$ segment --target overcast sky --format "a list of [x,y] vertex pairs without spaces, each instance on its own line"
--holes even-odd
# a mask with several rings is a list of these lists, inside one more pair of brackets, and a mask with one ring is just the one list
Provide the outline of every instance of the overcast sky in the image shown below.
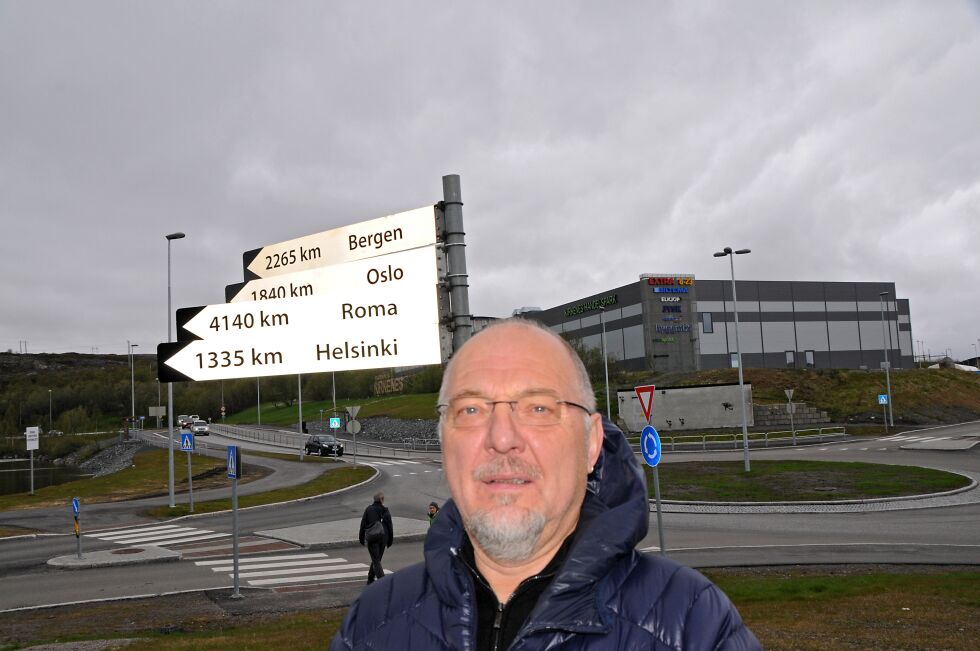
[[634,281],[642,273],[692,273],[703,279],[728,278],[728,262],[711,255],[724,246],[753,249],[735,262],[738,278],[759,280],[892,281],[911,306],[912,336],[935,354],[948,348],[959,358],[972,357],[980,330],[980,1],[506,2],[133,2],[0,0],[0,349],[125,353],[128,339],[150,354],[166,337],[166,233],[183,230],[188,238],[173,243],[173,307],[224,302],[224,286],[242,280],[241,254],[246,250],[440,201],[444,173],[461,175],[472,312],[507,317],[516,306],[548,307]]

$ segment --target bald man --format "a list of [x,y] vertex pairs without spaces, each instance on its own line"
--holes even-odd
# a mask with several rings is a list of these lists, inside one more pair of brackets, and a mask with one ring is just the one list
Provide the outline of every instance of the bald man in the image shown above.
[[564,340],[535,322],[508,318],[477,333],[457,352],[444,373],[438,408],[445,475],[452,495],[430,528],[424,547],[425,561],[371,585],[352,606],[330,649],[684,649],[762,649],[725,595],[700,574],[661,557],[642,555],[634,547],[647,533],[649,510],[644,473],[621,431],[596,413],[594,393],[582,361]]

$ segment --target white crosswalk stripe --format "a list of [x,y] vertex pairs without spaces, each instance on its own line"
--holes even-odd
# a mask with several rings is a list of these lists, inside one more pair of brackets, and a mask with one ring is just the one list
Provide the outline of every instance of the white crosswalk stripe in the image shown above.
[[83,534],[87,537],[124,545],[140,544],[158,546],[163,546],[229,537],[229,533],[221,533],[210,530],[172,525],[151,526],[101,531]]
[[[239,578],[254,586],[269,586],[308,583],[319,583],[354,578],[366,578],[368,565],[361,563],[351,563],[342,558],[333,558],[323,553],[308,553],[304,554],[280,554],[249,557],[243,556],[239,558]],[[233,557],[225,557],[217,560],[197,561],[195,565],[207,568],[216,573],[229,573],[229,577],[233,577]]]

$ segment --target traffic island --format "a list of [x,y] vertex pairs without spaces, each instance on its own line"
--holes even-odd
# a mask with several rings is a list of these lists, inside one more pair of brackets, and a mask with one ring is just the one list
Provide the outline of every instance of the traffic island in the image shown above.
[[82,569],[161,562],[171,562],[181,560],[180,552],[150,545],[143,547],[131,547],[82,553],[80,559],[77,553],[53,558],[47,561],[47,565],[53,567],[61,569]]

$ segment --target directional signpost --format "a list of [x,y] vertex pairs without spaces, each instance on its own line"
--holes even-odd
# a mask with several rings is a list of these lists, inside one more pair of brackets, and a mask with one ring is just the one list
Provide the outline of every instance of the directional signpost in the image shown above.
[[234,590],[231,598],[241,598],[240,590],[239,565],[239,538],[237,484],[238,478],[242,476],[241,455],[239,447],[230,444],[227,448],[227,475],[232,481],[232,507],[233,549],[233,568]]
[[39,427],[34,426],[32,427],[28,427],[25,432],[26,445],[30,458],[30,494],[34,496],[34,474],[33,451],[39,449]]
[[438,283],[435,247],[428,246],[401,254],[399,265],[388,264],[387,255],[355,268],[357,282],[332,290],[328,296],[246,301],[177,310],[178,342],[158,345],[162,381],[209,380],[386,367],[437,364],[442,361],[439,336]]
[[436,240],[435,209],[430,206],[354,224],[256,249],[243,254],[243,264],[246,280],[269,277],[329,265],[341,264],[434,244]]
[[658,465],[662,455],[662,448],[659,435],[652,425],[653,405],[653,399],[655,392],[655,385],[647,385],[634,388],[648,425],[642,430],[640,442],[641,452],[647,464],[653,468],[653,476],[658,525],[659,538],[661,554],[666,555],[662,517],[661,499],[660,495]]
[[195,441],[193,433],[189,432],[182,432],[181,437],[181,450],[187,452],[188,477],[189,512],[194,513],[193,489],[192,482],[192,459],[191,454],[195,448]]

